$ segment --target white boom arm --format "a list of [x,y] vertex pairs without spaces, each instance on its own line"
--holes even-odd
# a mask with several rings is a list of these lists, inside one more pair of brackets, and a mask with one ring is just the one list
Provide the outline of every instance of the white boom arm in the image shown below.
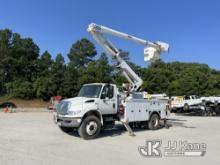
[[130,67],[120,56],[120,51],[109,41],[105,38],[104,34],[107,34],[115,36],[124,39],[132,41],[137,43],[142,44],[145,46],[144,51],[144,60],[147,61],[154,61],[160,58],[161,53],[167,52],[169,48],[169,44],[165,43],[158,41],[154,43],[149,41],[146,41],[142,39],[114,30],[103,26],[92,23],[88,27],[87,31],[91,33],[94,38],[102,47],[106,52],[112,55],[118,62],[118,67],[120,67],[124,76],[127,78],[131,85],[130,90],[131,92],[135,91],[139,89],[143,82],[143,81]]

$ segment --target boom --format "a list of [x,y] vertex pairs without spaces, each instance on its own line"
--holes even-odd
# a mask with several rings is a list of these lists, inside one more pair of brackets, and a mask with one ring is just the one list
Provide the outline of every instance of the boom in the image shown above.
[[147,61],[154,61],[160,58],[161,53],[167,52],[169,48],[169,44],[165,43],[158,41],[154,43],[149,41],[144,40],[118,31],[99,25],[92,23],[88,27],[87,31],[91,33],[94,38],[106,52],[116,59],[118,63],[118,67],[121,69],[123,74],[127,79],[130,83],[130,92],[136,91],[140,88],[143,83],[143,81],[130,67],[120,56],[120,50],[115,47],[104,35],[105,34],[112,35],[117,37],[135,42],[141,44],[145,46],[144,51],[144,60]]

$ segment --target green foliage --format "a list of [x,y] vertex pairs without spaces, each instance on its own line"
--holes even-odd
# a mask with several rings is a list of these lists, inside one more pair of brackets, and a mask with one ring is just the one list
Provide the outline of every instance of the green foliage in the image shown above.
[[74,64],[73,63],[69,63],[67,66],[67,67],[64,73],[63,74],[64,76],[63,83],[60,84],[61,89],[62,87],[63,92],[62,96],[65,97],[69,97],[76,96],[78,91],[80,87],[80,86],[78,82],[79,77],[81,77],[81,75],[79,75],[79,73],[77,69],[76,69]]
[[87,83],[94,83],[98,82],[103,83],[111,82],[111,73],[112,69],[108,63],[108,59],[106,55],[106,54],[103,53],[99,58],[95,61],[90,62],[86,68],[81,68],[77,71],[81,74],[80,75],[78,79],[78,82],[79,86],[80,86]]
[[72,46],[68,55],[69,59],[76,67],[80,67],[85,66],[91,61],[92,61],[92,59],[97,53],[94,45],[88,39],[82,38],[84,39],[79,40],[75,43]]
[[38,57],[39,51],[39,49],[37,45],[29,38],[21,38],[19,34],[15,33],[13,33],[9,30],[7,29],[5,30],[0,30],[0,60],[1,58],[0,67],[0,89],[0,94],[6,94],[7,90],[6,89],[6,84],[10,83],[9,84],[13,83],[16,84],[11,86],[14,86],[20,84],[24,84],[19,81],[22,80],[22,82],[30,82],[33,80],[36,73],[36,61]]
[[[81,86],[86,83],[107,82],[115,83],[120,86],[123,83],[127,83],[126,78],[121,75],[121,72],[114,67],[110,66],[107,55],[103,53],[96,57],[97,53],[95,46],[89,40],[84,38],[73,43],[68,54],[69,62],[66,64],[62,54],[59,54],[53,59],[51,54],[47,50],[40,56],[38,46],[29,38],[23,38],[18,34],[11,31],[10,29],[0,30],[0,95],[6,95],[12,97],[17,97],[25,99],[40,98],[47,100],[52,96],[56,95],[60,95],[64,97],[71,97],[76,96]],[[202,96],[203,95],[220,95],[220,71],[208,68],[208,65],[195,63],[183,63],[179,62],[165,63],[163,61],[159,60],[152,64],[147,68],[141,67],[133,63],[129,57],[129,53],[121,50],[121,58],[125,60],[130,66],[144,81],[142,89],[150,93],[165,93],[169,95],[179,95],[194,94]],[[114,66],[116,61],[112,59]]]
[[38,98],[42,98],[44,100],[49,100],[50,97],[54,95],[55,85],[52,80],[51,77],[40,77],[36,79],[33,84],[34,91],[35,91],[37,99]]
[[29,99],[34,97],[34,92],[32,87],[32,83],[31,83],[27,81],[19,80],[15,80],[17,81],[10,82],[6,84],[7,90],[8,95],[12,97],[20,98]]
[[55,59],[55,60],[52,65],[51,68],[51,73],[53,84],[55,84],[54,93],[52,94],[57,95],[62,95],[63,93],[63,87],[61,85],[64,81],[64,74],[66,70],[65,60],[64,59],[62,55],[63,54],[58,54]]
[[200,96],[205,95],[220,95],[219,86],[220,81],[219,80],[220,76],[220,72],[209,68],[206,64],[190,63],[183,63],[179,62],[165,63],[159,60],[148,68],[145,72],[143,78],[145,82],[143,86],[145,90],[153,93],[159,93],[163,92],[172,95],[190,95],[195,94]]

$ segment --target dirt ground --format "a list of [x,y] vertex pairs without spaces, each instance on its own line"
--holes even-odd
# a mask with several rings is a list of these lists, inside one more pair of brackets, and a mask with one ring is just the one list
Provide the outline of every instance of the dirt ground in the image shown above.
[[[135,131],[136,136],[134,137],[129,136],[122,126],[118,125],[116,129],[104,131],[98,139],[86,141],[80,138],[77,133],[73,133],[67,134],[62,132],[52,121],[52,113],[44,112],[30,113],[12,113],[10,114],[0,113],[0,165],[58,165],[62,164],[69,165],[83,165],[88,164],[93,165],[111,165],[115,164],[134,165],[134,164],[143,165],[156,163],[157,164],[176,164],[220,164],[219,153],[220,155],[220,147],[219,143],[220,139],[220,118],[216,117],[177,116],[171,114],[169,122],[172,126],[168,129],[162,128],[155,131],[139,129]],[[206,154],[202,157],[172,157],[150,158],[141,156],[138,150],[138,146],[144,146],[146,140],[155,140],[157,139],[161,140],[164,147],[168,140],[186,140],[192,143],[206,143],[207,147]]]

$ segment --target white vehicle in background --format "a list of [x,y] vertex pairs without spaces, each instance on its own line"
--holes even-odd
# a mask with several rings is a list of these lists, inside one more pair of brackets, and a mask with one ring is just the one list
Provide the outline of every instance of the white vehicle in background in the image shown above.
[[192,96],[175,96],[171,97],[171,111],[174,112],[184,112],[191,113],[191,112],[202,115],[203,116],[212,116],[218,114],[220,111],[220,97],[216,97],[212,96],[208,97],[199,97],[194,95]]
[[116,59],[118,68],[120,68],[123,74],[128,79],[129,84],[123,91],[119,91],[115,84],[99,83],[87,84],[83,85],[77,97],[66,99],[59,104],[57,108],[57,122],[61,129],[65,132],[73,131],[73,129],[77,129],[80,136],[86,139],[92,139],[97,137],[102,129],[114,127],[115,121],[123,123],[128,131],[132,134],[134,134],[129,126],[129,123],[133,123],[148,127],[151,129],[155,129],[159,128],[159,121],[162,120],[166,121],[168,104],[168,99],[164,98],[160,94],[145,100],[143,92],[136,92],[141,86],[143,82],[141,79],[120,56],[121,51],[105,38],[104,34],[108,34],[111,35],[139,43],[145,46],[144,53],[144,59],[147,61],[154,61],[159,58],[161,54],[168,51],[169,45],[162,42],[152,42],[141,39],[103,26],[97,25],[93,23],[89,25],[88,30],[94,38],[102,47],[106,52]]
[[201,97],[200,99],[204,102],[205,102],[206,105],[208,105],[212,104],[216,106],[220,105],[220,97],[212,96],[208,96],[210,97]]
[[174,110],[178,111],[178,110],[182,111],[180,110],[186,111],[190,110],[192,108],[196,108],[201,105],[202,105],[202,101],[199,97],[195,95],[190,95],[192,96],[175,96],[171,97],[171,109]]

